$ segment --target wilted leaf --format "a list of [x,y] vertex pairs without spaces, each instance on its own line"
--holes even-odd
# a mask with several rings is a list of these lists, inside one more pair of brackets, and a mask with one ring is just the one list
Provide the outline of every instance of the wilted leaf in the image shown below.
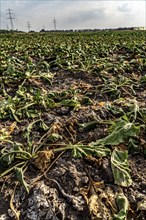
[[48,141],[49,141],[53,143],[55,143],[57,140],[62,139],[62,136],[56,133],[53,133],[48,136]]
[[93,103],[93,102],[89,97],[85,96],[84,98],[83,96],[82,103],[84,105],[92,105]]
[[142,83],[146,83],[146,73],[145,75],[141,77],[141,81]]
[[80,102],[79,101],[75,99],[70,100],[66,99],[68,100],[64,100],[59,103],[63,106],[74,107],[76,107],[74,108],[80,107]]
[[122,186],[127,187],[131,185],[132,181],[130,173],[130,170],[128,166],[128,162],[127,160],[128,156],[128,152],[126,151],[121,151],[117,149],[116,149],[112,152],[111,159],[111,165],[112,169],[115,182],[115,184]]
[[73,156],[78,157],[86,156],[91,155],[99,157],[102,157],[110,155],[111,153],[110,149],[103,146],[97,146],[93,144],[92,144],[88,146],[84,145],[72,145]]
[[107,145],[117,145],[123,142],[129,138],[130,137],[135,137],[139,134],[140,130],[140,126],[136,126],[132,123],[126,121],[120,118],[120,119],[115,122],[114,123],[112,130],[112,132],[106,137],[97,141],[98,144]]
[[15,167],[15,169],[14,169],[16,173],[16,176],[18,180],[25,188],[27,192],[28,194],[29,192],[29,190],[28,185],[24,179],[24,173],[22,169],[22,168]]
[[132,138],[130,138],[128,144],[128,151],[131,155],[132,154],[140,152],[140,147],[138,141],[137,141]]
[[88,131],[94,129],[96,126],[98,122],[96,121],[90,121],[90,122],[79,124],[79,125],[84,131]]
[[123,194],[119,194],[118,196],[117,194],[116,201],[119,211],[119,212],[116,216],[115,214],[114,220],[126,220],[127,218],[127,214],[129,207],[129,203],[127,197]]

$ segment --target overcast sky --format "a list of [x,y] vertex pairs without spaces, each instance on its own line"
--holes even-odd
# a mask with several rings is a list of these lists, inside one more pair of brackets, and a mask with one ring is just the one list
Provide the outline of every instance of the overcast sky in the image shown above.
[[13,20],[14,25],[14,29],[28,31],[27,23],[30,23],[32,30],[38,31],[43,28],[49,30],[54,28],[53,19],[55,18],[57,22],[56,25],[57,29],[81,29],[108,28],[127,27],[140,26],[146,26],[146,0],[112,0],[114,1],[106,0],[70,0],[0,0],[1,20],[1,29],[11,28],[9,17],[7,9],[11,9],[14,14],[11,15],[17,19]]

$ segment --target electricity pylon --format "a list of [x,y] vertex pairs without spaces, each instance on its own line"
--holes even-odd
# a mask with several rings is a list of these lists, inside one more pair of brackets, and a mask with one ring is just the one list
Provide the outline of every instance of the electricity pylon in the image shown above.
[[10,17],[6,18],[10,20],[11,28],[11,30],[14,30],[14,26],[13,21],[15,18],[11,15],[14,15],[14,12],[13,14],[11,9],[6,10],[9,12],[7,13],[9,16]]
[[30,22],[27,22],[28,31],[30,32],[30,28],[31,28]]
[[55,18],[54,18],[53,22],[54,26],[54,30],[56,31],[56,24],[57,22]]

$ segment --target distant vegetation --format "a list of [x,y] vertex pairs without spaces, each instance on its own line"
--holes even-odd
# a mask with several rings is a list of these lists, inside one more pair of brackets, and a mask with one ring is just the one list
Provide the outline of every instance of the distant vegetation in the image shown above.
[[[99,29],[76,29],[60,30],[48,30],[42,29],[39,31],[37,32],[43,32],[41,33],[50,32],[90,32],[105,31],[110,31],[114,30],[112,31],[116,30],[114,31],[118,30],[116,31],[123,30],[145,30],[144,27],[121,27],[117,28],[113,28]],[[26,31],[16,30],[8,30],[2,29],[1,28],[0,33],[22,33]],[[33,33],[37,31],[32,30],[30,31],[29,32],[29,33]]]

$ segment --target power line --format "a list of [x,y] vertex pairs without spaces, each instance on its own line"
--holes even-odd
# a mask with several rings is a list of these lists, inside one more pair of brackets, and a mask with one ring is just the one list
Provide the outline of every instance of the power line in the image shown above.
[[30,32],[30,28],[31,28],[30,22],[27,22],[28,31]]
[[15,19],[15,18],[11,16],[15,14],[11,12],[13,11],[10,9],[6,10],[9,12],[7,13],[9,16],[7,19],[11,20],[10,21],[12,31],[14,28],[13,20]]
[[54,30],[56,31],[56,24],[57,22],[55,18],[54,18],[53,22],[54,26]]

